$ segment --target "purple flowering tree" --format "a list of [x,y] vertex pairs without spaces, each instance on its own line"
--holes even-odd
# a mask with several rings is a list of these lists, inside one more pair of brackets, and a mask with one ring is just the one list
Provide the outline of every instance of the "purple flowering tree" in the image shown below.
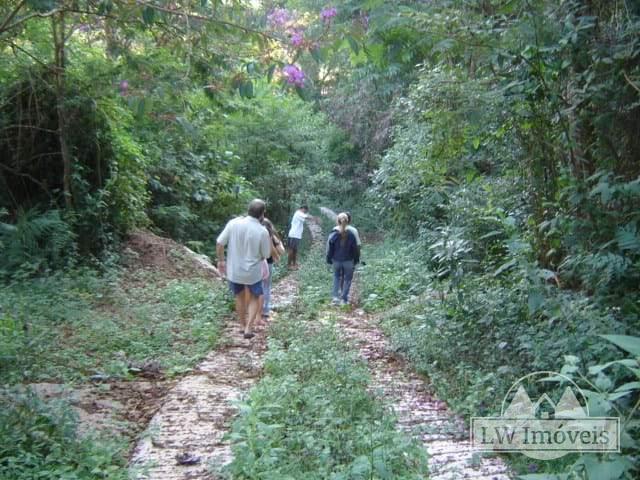
[[276,8],[267,15],[267,22],[270,28],[275,29],[280,29],[285,27],[293,18],[293,16],[291,12],[285,8]]
[[291,35],[291,45],[297,48],[301,47],[304,43],[304,33],[300,30],[295,30]]
[[289,64],[282,68],[282,72],[288,84],[300,88],[304,87],[305,79],[305,73],[297,65]]
[[337,15],[337,8],[335,7],[330,7],[323,9],[320,14],[320,19],[321,17],[322,22],[326,24],[331,22],[333,18]]

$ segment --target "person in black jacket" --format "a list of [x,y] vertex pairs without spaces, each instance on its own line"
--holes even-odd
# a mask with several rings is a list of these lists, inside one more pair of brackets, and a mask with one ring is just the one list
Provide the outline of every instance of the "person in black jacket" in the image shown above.
[[[337,218],[337,229],[333,230],[329,236],[326,260],[328,264],[332,264],[334,274],[332,295],[334,304],[342,303],[344,305],[348,304],[348,296],[354,272],[355,265],[359,262],[359,251],[356,238],[352,232],[347,229],[348,221],[348,216],[344,213],[340,213]],[[341,297],[340,294],[341,278],[343,279]]]

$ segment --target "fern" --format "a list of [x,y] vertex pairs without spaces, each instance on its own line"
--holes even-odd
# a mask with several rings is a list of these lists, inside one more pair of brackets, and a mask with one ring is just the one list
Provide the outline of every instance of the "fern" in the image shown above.
[[628,251],[634,253],[640,253],[640,236],[637,230],[637,225],[634,223],[628,223],[628,224],[618,228],[616,232],[616,239],[618,247],[621,251]]
[[59,210],[51,210],[42,214],[35,209],[26,211],[20,211],[14,224],[0,222],[0,246],[2,246],[3,254],[0,259],[0,269],[11,273],[24,268],[34,271],[61,266],[64,259],[74,252],[74,235],[68,223],[62,219]]

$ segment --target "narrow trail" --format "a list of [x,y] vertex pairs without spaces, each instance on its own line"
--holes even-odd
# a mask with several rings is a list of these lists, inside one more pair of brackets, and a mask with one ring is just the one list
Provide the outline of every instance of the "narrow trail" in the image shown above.
[[[464,421],[451,412],[445,402],[438,399],[431,393],[429,384],[401,358],[393,352],[385,335],[377,325],[375,319],[368,315],[360,308],[347,312],[340,310],[337,316],[343,338],[357,348],[361,356],[367,363],[372,378],[370,388],[371,393],[381,399],[397,416],[400,429],[419,438],[429,455],[429,464],[430,480],[507,480],[511,478],[507,467],[499,457],[488,458],[475,455],[470,445],[468,431]],[[322,214],[333,220],[337,215],[329,209],[321,207]],[[357,297],[357,278],[354,278],[352,297]],[[317,231],[314,236],[320,236],[321,232]],[[324,313],[332,315],[332,310]]]
[[510,478],[507,467],[500,458],[486,458],[475,455],[469,443],[467,430],[463,420],[455,416],[448,408],[446,403],[434,397],[424,378],[413,371],[410,366],[393,352],[386,337],[375,323],[375,319],[369,316],[362,309],[357,309],[352,312],[339,312],[338,319],[343,337],[357,348],[362,358],[367,362],[372,378],[370,390],[396,413],[400,429],[419,437],[429,455],[430,480],[461,480],[465,479],[486,480],[506,480]]
[[[234,405],[259,379],[262,369],[262,358],[266,348],[266,331],[261,329],[253,340],[245,340],[236,321],[230,319],[224,330],[222,346],[212,352],[188,375],[181,379],[167,395],[163,405],[151,420],[146,432],[138,443],[131,458],[133,477],[137,480],[214,480],[219,477],[214,472],[232,460],[231,444],[223,439],[237,410]],[[511,478],[506,466],[501,459],[476,456],[470,448],[465,424],[448,409],[446,403],[434,397],[424,379],[392,351],[388,341],[373,318],[360,309],[349,311],[327,309],[324,316],[337,316],[342,336],[355,347],[368,365],[372,378],[370,392],[381,400],[397,415],[400,429],[419,437],[429,455],[430,480],[507,480]],[[287,275],[273,290],[273,309],[281,309],[295,301],[298,293],[298,283],[295,275]],[[309,224],[316,250],[321,248],[322,230],[318,224]],[[198,462],[192,465],[180,465],[177,459],[184,454]]]
[[[262,368],[262,356],[266,349],[266,332],[264,328],[256,332],[256,336],[250,340],[244,339],[237,320],[231,318],[224,328],[221,346],[212,352],[189,374],[181,379],[167,395],[162,406],[154,416],[135,448],[130,463],[134,479],[141,480],[212,480],[218,477],[213,472],[232,460],[231,444],[223,439],[237,410],[234,405],[259,379]],[[280,309],[293,301],[298,289],[296,279],[290,275],[277,284],[272,299],[274,309]],[[182,455],[182,460],[193,460],[193,465],[180,465],[177,459]]]

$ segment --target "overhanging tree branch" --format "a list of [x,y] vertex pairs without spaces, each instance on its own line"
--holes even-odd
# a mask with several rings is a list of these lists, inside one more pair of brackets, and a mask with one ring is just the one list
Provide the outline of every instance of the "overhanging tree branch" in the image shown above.
[[20,51],[42,66],[48,69],[52,69],[51,65],[48,65],[43,62],[32,54],[23,48],[10,41],[6,41],[11,47],[12,48]]
[[26,0],[21,0],[15,8],[7,17],[0,26],[0,34],[4,31],[7,26],[13,19],[26,3]]
[[25,16],[17,20],[13,23],[9,25],[4,25],[0,30],[0,34],[14,29],[18,26],[33,18],[45,18],[50,17],[64,10],[63,9],[57,8],[44,13],[38,12],[33,13]]
[[35,184],[39,186],[45,192],[49,195],[49,190],[46,185],[46,184],[27,173],[20,172],[0,162],[0,167],[4,170],[13,175],[21,177],[26,178],[31,181]]

